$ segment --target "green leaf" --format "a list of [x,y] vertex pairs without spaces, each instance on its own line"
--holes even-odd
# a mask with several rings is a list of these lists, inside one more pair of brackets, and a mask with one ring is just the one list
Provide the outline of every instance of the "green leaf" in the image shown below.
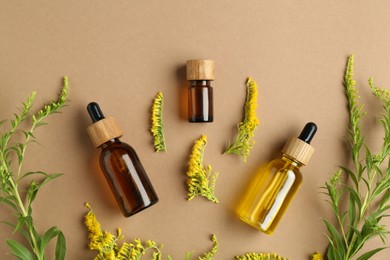
[[331,238],[327,235],[326,234],[327,240],[328,238],[329,244],[327,250],[327,256],[328,260],[336,260],[341,257],[336,258],[338,257],[336,257],[336,252],[337,252],[335,248],[334,244]]
[[348,177],[352,180],[356,188],[357,186],[358,188],[358,181],[355,174],[349,169],[347,167],[339,166],[346,174],[347,172]]
[[338,253],[341,259],[345,258],[344,257],[344,246],[341,238],[339,233],[335,227],[328,221],[324,219],[325,220],[323,220],[331,236],[331,238],[335,244],[335,246],[336,246],[334,251]]
[[44,253],[45,249],[50,241],[59,234],[60,231],[55,225],[45,232],[45,233],[41,238],[41,245],[40,247],[42,253],[43,251]]
[[19,131],[23,134],[25,138],[28,138],[28,132],[24,130],[20,129]]
[[366,186],[366,187],[368,191],[369,194],[371,189],[369,182],[363,177],[359,178],[363,181]]
[[388,175],[387,177],[377,182],[375,187],[372,193],[372,196],[377,197],[383,192],[385,192],[389,190],[390,184],[390,178]]
[[4,202],[5,203],[12,208],[17,212],[18,212],[18,209],[16,205],[18,204],[14,203],[14,196],[10,195],[11,196],[4,197],[0,197],[0,203]]
[[[12,223],[5,221],[0,221],[0,223],[2,223],[11,227],[15,229],[16,227],[16,225]],[[19,230],[19,234],[20,233],[28,240],[29,240],[29,236],[27,232],[24,230]]]
[[[379,207],[382,208],[386,207],[390,201],[390,190],[389,188],[383,196],[381,200],[380,205]],[[389,171],[389,175],[390,177],[390,173]],[[390,170],[390,167],[389,168]]]
[[18,242],[13,240],[7,239],[6,242],[10,248],[12,252],[12,254],[21,260],[34,260],[33,256],[28,249]]
[[29,212],[31,209],[31,205],[33,201],[34,201],[39,190],[39,189],[47,183],[60,176],[64,174],[51,174],[51,175],[43,173],[44,172],[32,172],[31,174],[37,173],[35,174],[42,174],[46,176],[44,178],[38,185],[34,180],[30,182],[30,183],[27,195],[28,201],[28,206]]
[[[355,203],[354,197],[350,196],[348,212],[349,218],[349,222],[353,225],[355,224],[356,218],[356,205],[355,207],[356,201]],[[348,230],[347,236],[348,238],[351,231],[352,230]]]
[[366,260],[370,258],[377,253],[386,248],[387,247],[381,247],[383,248],[378,248],[367,252],[362,255],[355,260]]
[[358,163],[358,172],[356,173],[358,177],[358,180],[360,180],[361,176],[364,172],[365,171],[367,171],[367,167],[362,165],[361,163]]
[[28,172],[23,175],[20,179],[21,180],[29,176],[34,175],[41,175],[48,176],[48,174],[44,172],[40,171],[30,171],[32,172]]
[[27,135],[33,138],[33,139],[37,139],[36,138],[33,133],[34,132],[30,131],[26,133],[28,134]]
[[6,119],[1,121],[0,122],[0,128],[5,122],[9,121]]
[[13,232],[13,234],[14,234],[22,228],[26,222],[26,218],[23,216],[19,216],[17,222],[17,223]]
[[38,127],[43,126],[49,124],[45,122],[40,122],[38,123],[37,123],[36,127]]
[[37,248],[35,249],[39,250],[40,248],[41,242],[41,238],[37,231],[36,230],[34,226],[32,217],[31,216],[27,216],[29,217],[26,217],[26,225],[28,225],[32,233],[32,235],[33,235],[37,245]]
[[360,232],[355,226],[351,225],[350,224],[350,229],[351,229],[353,234],[356,236],[356,240],[359,241],[361,241],[361,236]]
[[60,230],[57,236],[57,240],[55,254],[56,260],[63,260],[65,259],[66,249],[66,243],[65,238],[62,232]]
[[359,216],[361,211],[362,205],[362,203],[359,195],[354,189],[349,186],[346,185],[345,188],[349,193],[350,194],[350,198],[352,198],[356,204],[358,208]]
[[28,202],[28,203],[30,206],[35,199],[37,194],[37,193],[39,189],[39,184],[38,186],[34,180],[30,182],[27,194]]
[[61,173],[56,173],[58,174],[53,174],[47,175],[44,179],[39,185],[39,189],[44,185],[54,179],[58,177],[64,175]]

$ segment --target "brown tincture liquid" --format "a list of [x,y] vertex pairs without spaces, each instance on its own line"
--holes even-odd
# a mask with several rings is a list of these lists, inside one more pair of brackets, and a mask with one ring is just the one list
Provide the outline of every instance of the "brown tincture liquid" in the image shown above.
[[191,82],[188,91],[188,118],[189,122],[213,122],[214,118],[213,111],[213,89],[210,82],[214,80],[214,61],[210,60],[187,60],[186,67],[187,80]]
[[213,90],[210,85],[210,81],[202,80],[192,80],[189,89],[189,96],[188,100],[189,104],[189,113],[188,118],[190,122],[213,122]]
[[100,166],[115,198],[124,216],[128,217],[141,211],[158,202],[158,197],[134,149],[129,145],[120,141],[119,138],[122,134],[121,130],[117,126],[114,118],[105,118],[100,109],[97,103],[92,102],[88,105],[87,109],[94,123],[88,127],[88,132],[95,146],[102,149],[100,157]]
[[102,150],[100,157],[100,165],[108,182],[118,204],[122,211],[124,216],[128,217],[158,202],[158,198],[144,169],[136,153],[132,147],[127,144],[122,142],[117,138],[116,138],[105,143],[101,146]]

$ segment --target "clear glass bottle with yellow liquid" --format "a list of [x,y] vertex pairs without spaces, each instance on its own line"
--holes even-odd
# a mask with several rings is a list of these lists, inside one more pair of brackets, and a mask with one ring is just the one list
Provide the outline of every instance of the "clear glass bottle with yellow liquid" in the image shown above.
[[294,137],[289,139],[282,151],[283,155],[281,159],[276,159],[260,167],[246,192],[239,203],[237,210],[238,215],[243,221],[252,226],[267,234],[272,234],[302,182],[302,175],[300,171],[301,167],[307,164],[315,149],[309,144],[316,133],[317,129],[315,124],[310,121],[304,128],[298,138]]

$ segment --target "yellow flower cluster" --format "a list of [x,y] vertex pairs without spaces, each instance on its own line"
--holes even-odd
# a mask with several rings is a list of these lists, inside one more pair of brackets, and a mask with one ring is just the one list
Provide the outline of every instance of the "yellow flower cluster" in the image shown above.
[[245,105],[245,112],[246,110],[245,116],[244,123],[249,123],[253,125],[255,127],[259,124],[259,120],[256,115],[257,103],[258,90],[256,82],[250,77],[249,77],[246,84],[248,89],[247,94],[247,101]]
[[121,233],[121,229],[117,229],[117,234],[116,236],[110,233],[111,232],[102,231],[99,223],[88,202],[85,205],[89,210],[87,214],[85,215],[84,220],[85,225],[88,231],[88,236],[90,240],[89,247],[91,250],[98,251],[97,256],[93,259],[98,260],[138,260],[150,249],[154,250],[152,257],[153,260],[157,260],[161,259],[161,253],[159,248],[157,244],[153,241],[149,240],[144,243],[144,245],[140,239],[135,239],[133,243],[128,243],[124,242],[120,248],[117,244],[118,240],[125,238]]
[[314,253],[311,257],[311,260],[322,260],[323,259],[321,254],[317,252],[318,253]]
[[248,253],[242,256],[236,256],[236,259],[239,260],[288,260],[288,258],[283,257],[274,253],[275,254],[267,253]]
[[[67,97],[69,86],[69,82],[67,77],[65,76],[63,80],[63,87],[60,93],[57,102],[53,101],[49,104],[44,106],[44,108],[39,111],[38,110],[37,116],[33,115],[32,114],[33,122],[37,122],[40,118],[44,118],[47,116],[51,113],[55,112],[62,108],[65,104]],[[35,97],[35,92],[33,94]]]
[[84,204],[90,211],[85,215],[84,222],[89,234],[88,233],[89,240],[90,238],[89,249],[99,251],[98,256],[94,259],[115,259],[114,247],[116,246],[116,242],[117,238],[108,232],[103,232],[101,229],[100,224],[97,220],[95,215],[90,207],[89,203]]
[[346,84],[346,87],[352,92],[356,93],[356,89],[351,89],[352,87],[356,85],[356,83],[354,79],[353,80],[354,72],[354,55],[351,55],[348,60],[347,65],[346,71],[344,79]]
[[163,120],[162,116],[163,104],[164,97],[162,92],[158,92],[158,93],[154,100],[151,111],[152,113],[151,118],[151,122],[152,126],[151,126],[150,130],[154,138],[154,143],[155,151],[158,152],[162,151],[166,151],[166,145],[163,130]]
[[257,101],[258,91],[256,82],[249,76],[247,83],[247,95],[245,104],[244,109],[244,120],[238,124],[238,135],[234,143],[229,145],[225,152],[231,154],[237,154],[243,157],[245,163],[248,156],[249,156],[249,152],[255,142],[253,141],[254,133],[256,129],[259,124],[259,120],[256,115]]
[[369,85],[374,95],[379,98],[382,102],[386,111],[390,110],[390,91],[386,89],[382,89],[375,86],[373,80],[372,76],[369,80]]
[[211,237],[212,243],[213,241],[213,246],[211,250],[211,251],[204,253],[203,256],[199,256],[198,259],[201,260],[213,260],[215,255],[218,253],[219,247],[217,238],[215,234],[214,233]]
[[193,147],[188,164],[188,168],[187,173],[188,179],[187,183],[188,187],[188,200],[192,200],[196,196],[200,195],[215,203],[218,203],[218,200],[214,194],[215,188],[215,183],[219,172],[211,173],[212,170],[210,164],[205,168],[203,165],[203,157],[204,149],[207,143],[207,135],[202,135],[199,140],[196,141]]
[[[348,98],[350,115],[350,122],[352,129],[350,129],[353,134],[351,142],[357,147],[364,141],[360,138],[361,128],[361,124],[359,123],[361,119],[365,114],[363,110],[363,105],[359,105],[358,101],[360,97],[358,91],[355,86],[357,84],[353,78],[354,74],[354,55],[351,55],[348,60],[347,65],[344,81],[345,86],[346,90],[346,94]],[[353,159],[356,160],[357,158]]]

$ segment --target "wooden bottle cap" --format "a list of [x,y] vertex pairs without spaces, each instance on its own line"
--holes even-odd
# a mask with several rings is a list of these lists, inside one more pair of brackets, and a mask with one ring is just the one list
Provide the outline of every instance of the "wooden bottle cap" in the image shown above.
[[186,67],[187,76],[187,80],[214,80],[214,68],[215,62],[212,60],[187,60]]
[[291,137],[287,142],[282,151],[285,154],[304,165],[306,166],[315,150],[311,145],[295,137]]
[[108,141],[115,138],[121,137],[123,134],[117,123],[116,119],[112,117],[109,117],[102,119],[94,123],[87,128],[87,131],[93,143],[96,148]]

